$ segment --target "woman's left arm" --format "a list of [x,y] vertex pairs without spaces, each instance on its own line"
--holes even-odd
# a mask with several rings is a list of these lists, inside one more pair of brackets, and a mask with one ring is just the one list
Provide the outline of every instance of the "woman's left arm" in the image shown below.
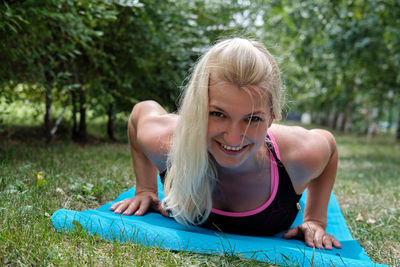
[[304,215],[303,224],[288,231],[283,237],[288,238],[299,237],[303,236],[306,244],[311,247],[315,247],[321,249],[325,248],[330,250],[333,246],[337,248],[341,248],[341,243],[325,231],[327,224],[327,209],[331,193],[335,180],[338,162],[338,154],[335,140],[333,136],[330,132],[323,130],[311,130],[309,134],[314,135],[313,140],[319,140],[315,143],[323,142],[325,145],[316,145],[313,149],[313,153],[317,153],[317,157],[323,160],[316,160],[313,162],[319,162],[320,167],[314,166],[315,178],[310,181],[307,186],[307,200]]

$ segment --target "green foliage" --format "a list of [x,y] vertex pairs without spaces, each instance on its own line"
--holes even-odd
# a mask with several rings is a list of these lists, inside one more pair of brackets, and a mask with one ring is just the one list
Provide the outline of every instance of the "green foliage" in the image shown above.
[[[279,59],[289,99],[294,110],[313,112],[313,117],[323,122],[336,119],[340,112],[345,121],[355,121],[361,119],[364,123],[353,123],[353,130],[363,133],[372,121],[387,118],[391,123],[396,117],[393,113],[399,100],[400,72],[400,38],[397,33],[400,22],[399,4],[396,0],[380,1],[324,1],[320,0],[292,1],[243,1],[229,0],[219,1],[181,0],[177,1],[135,0],[80,1],[74,0],[41,0],[37,1],[8,1],[0,3],[0,90],[2,107],[22,98],[40,104],[46,97],[56,105],[74,105],[84,113],[89,110],[96,116],[112,115],[121,112],[128,113],[134,104],[144,99],[154,99],[171,111],[175,110],[181,87],[185,85],[185,79],[201,53],[217,40],[229,36],[254,36],[258,39],[262,39]],[[373,108],[378,108],[378,116],[373,117]],[[0,108],[0,115],[4,115],[4,108]]]
[[[70,102],[84,113],[89,109],[99,116],[121,112],[129,112],[134,104],[145,99],[155,99],[173,112],[180,93],[180,88],[191,67],[200,54],[211,42],[240,28],[233,17],[244,10],[247,6],[235,1],[232,3],[216,1],[161,1],[149,0],[137,1],[131,0],[85,1],[65,0],[61,1],[50,0],[14,2],[0,4],[1,23],[0,28],[2,39],[0,46],[0,60],[5,63],[0,66],[0,88],[2,105],[12,102],[17,99],[27,99],[39,103],[46,99],[46,112],[51,116],[51,103],[64,106]],[[45,117],[45,125],[50,123],[51,117]]]
[[399,35],[393,35],[394,24],[399,25],[400,17],[400,7],[398,1],[309,1],[264,1],[266,7],[262,13],[265,24],[260,27],[266,31],[262,34],[267,42],[276,41],[282,46],[276,52],[284,57],[284,74],[289,94],[296,102],[297,109],[303,111],[327,114],[341,112],[348,117],[357,116],[366,109],[368,114],[363,119],[368,127],[368,120],[374,107],[378,108],[379,114],[378,118],[382,118],[384,106],[394,107],[394,103],[400,99],[398,74],[399,70]]

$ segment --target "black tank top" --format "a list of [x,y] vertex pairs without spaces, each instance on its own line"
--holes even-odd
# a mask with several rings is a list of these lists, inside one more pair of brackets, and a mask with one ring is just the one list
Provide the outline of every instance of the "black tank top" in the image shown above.
[[[296,193],[289,176],[285,168],[276,154],[273,143],[275,143],[271,134],[269,132],[269,138],[272,142],[266,140],[266,145],[273,156],[270,160],[274,160],[278,171],[278,183],[275,198],[271,192],[272,199],[267,201],[269,205],[264,204],[265,208],[256,210],[258,211],[248,216],[232,216],[219,214],[224,211],[217,212],[211,212],[209,216],[205,222],[199,226],[223,232],[245,235],[254,235],[259,236],[276,234],[289,228],[293,222],[298,212],[297,204],[301,196]],[[165,176],[165,171],[160,173],[162,180]],[[231,213],[235,215],[240,213]]]

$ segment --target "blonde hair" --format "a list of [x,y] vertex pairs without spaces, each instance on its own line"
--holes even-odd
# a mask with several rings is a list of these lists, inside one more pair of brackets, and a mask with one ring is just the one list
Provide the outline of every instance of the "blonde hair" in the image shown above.
[[184,91],[179,110],[180,119],[174,133],[171,149],[167,162],[167,175],[164,186],[165,196],[162,202],[164,206],[170,210],[174,218],[182,224],[202,224],[208,217],[212,208],[212,192],[217,178],[214,160],[208,152],[207,145],[207,133],[209,112],[208,107],[208,90],[210,78],[229,82],[241,88],[249,87],[257,89],[261,95],[266,95],[268,100],[266,104],[271,110],[271,115],[277,120],[281,119],[280,96],[281,83],[279,69],[273,57],[261,43],[241,38],[233,38],[218,43],[212,47],[200,58]]

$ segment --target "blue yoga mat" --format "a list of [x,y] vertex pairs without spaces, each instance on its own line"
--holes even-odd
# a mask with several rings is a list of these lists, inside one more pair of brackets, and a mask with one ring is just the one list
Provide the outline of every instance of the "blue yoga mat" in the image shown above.
[[[116,200],[106,204],[95,210],[75,211],[62,209],[58,210],[53,214],[51,219],[54,226],[58,231],[72,231],[78,222],[89,233],[98,235],[107,240],[116,240],[120,242],[133,242],[143,245],[178,251],[189,251],[208,254],[227,254],[241,255],[245,257],[284,266],[293,265],[307,266],[311,265],[322,266],[381,266],[372,262],[358,242],[352,238],[334,194],[331,195],[328,210],[328,223],[327,232],[334,235],[341,243],[343,249],[322,250],[306,247],[303,241],[295,240],[287,240],[282,238],[283,233],[270,237],[259,237],[228,234],[193,226],[183,226],[172,219],[164,217],[158,213],[150,212],[143,216],[128,216],[115,214],[108,209],[115,202],[134,196],[135,187],[119,195]],[[302,216],[300,212],[291,227],[299,225],[302,221]],[[299,203],[304,211],[306,194],[304,194]],[[159,198],[163,199],[163,190],[159,180]]]

